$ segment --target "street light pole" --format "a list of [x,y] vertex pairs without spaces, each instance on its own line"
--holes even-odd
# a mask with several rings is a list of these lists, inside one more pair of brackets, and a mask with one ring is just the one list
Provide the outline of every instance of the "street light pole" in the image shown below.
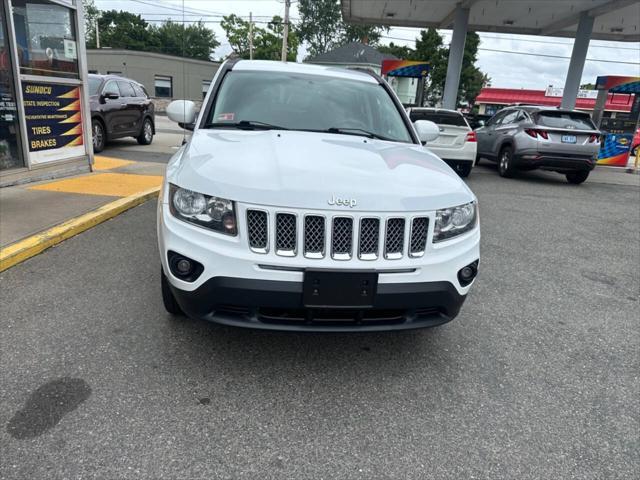
[[99,27],[99,23],[97,18],[95,21],[96,39],[96,48],[99,49],[100,49],[100,44]]
[[289,22],[289,12],[291,1],[289,0],[285,0],[285,14],[284,21],[283,38],[281,59],[283,62],[287,62],[288,43],[287,45],[288,40]]

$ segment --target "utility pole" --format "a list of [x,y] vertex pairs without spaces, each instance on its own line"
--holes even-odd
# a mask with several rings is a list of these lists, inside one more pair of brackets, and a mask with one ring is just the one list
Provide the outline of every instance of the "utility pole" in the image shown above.
[[249,34],[249,42],[250,60],[253,60],[253,29],[252,12],[250,12],[249,17],[250,17]]
[[282,51],[281,60],[286,63],[287,60],[288,44],[289,18],[289,12],[291,0],[285,0],[285,11],[284,22]]
[[95,21],[96,39],[96,48],[99,49],[100,49],[100,44],[99,27],[99,23],[97,18]]

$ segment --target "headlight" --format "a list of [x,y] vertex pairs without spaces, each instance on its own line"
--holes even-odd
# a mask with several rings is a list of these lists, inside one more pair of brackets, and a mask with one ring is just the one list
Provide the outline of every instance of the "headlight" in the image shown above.
[[175,217],[187,222],[195,224],[216,231],[230,235],[237,235],[237,230],[236,219],[234,205],[233,201],[217,197],[210,196],[199,193],[170,184],[169,199],[170,211]]
[[475,202],[471,202],[460,206],[439,210],[436,213],[436,217],[433,240],[434,243],[449,239],[471,230],[476,226],[477,220],[477,206]]

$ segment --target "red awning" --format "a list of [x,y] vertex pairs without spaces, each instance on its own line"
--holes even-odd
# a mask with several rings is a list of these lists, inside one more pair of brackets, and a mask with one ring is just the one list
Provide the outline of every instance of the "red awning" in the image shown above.
[[[475,103],[511,105],[518,104],[543,105],[546,106],[560,106],[562,98],[560,97],[545,96],[545,90],[510,89],[487,87],[482,89],[480,93],[476,98]],[[613,111],[630,112],[633,102],[633,95],[621,94],[613,94],[609,93],[604,110]],[[596,100],[591,98],[578,98],[576,101],[576,109],[589,110],[594,110]]]

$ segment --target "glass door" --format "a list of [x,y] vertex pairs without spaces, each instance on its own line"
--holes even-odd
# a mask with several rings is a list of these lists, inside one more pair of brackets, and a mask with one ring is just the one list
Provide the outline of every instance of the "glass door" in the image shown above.
[[17,114],[14,77],[14,71],[9,43],[6,12],[4,2],[0,1],[0,170],[23,167],[24,163],[21,148],[19,123]]

